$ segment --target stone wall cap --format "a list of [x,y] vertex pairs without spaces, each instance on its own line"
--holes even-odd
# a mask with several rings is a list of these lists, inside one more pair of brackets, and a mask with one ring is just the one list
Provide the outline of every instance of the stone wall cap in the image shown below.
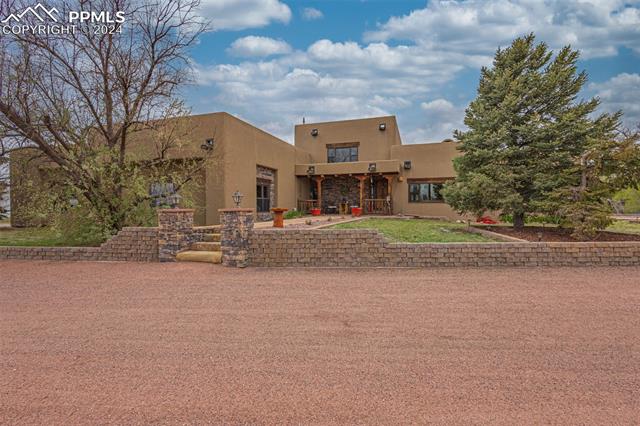
[[251,212],[255,211],[251,208],[228,208],[224,209],[220,209],[217,211],[223,213],[230,212]]
[[163,213],[180,213],[195,212],[195,209],[177,208],[173,209],[158,209],[158,212]]

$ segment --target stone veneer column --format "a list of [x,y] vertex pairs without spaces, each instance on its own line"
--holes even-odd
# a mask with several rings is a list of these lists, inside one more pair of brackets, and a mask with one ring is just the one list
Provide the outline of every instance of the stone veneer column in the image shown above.
[[238,267],[243,268],[249,265],[249,248],[251,235],[254,223],[254,214],[253,209],[233,208],[229,209],[220,209],[221,231],[221,240],[222,262],[223,266]]
[[175,257],[178,252],[189,247],[193,241],[193,229],[194,209],[160,209],[158,212],[158,257],[160,262],[172,262],[176,261]]

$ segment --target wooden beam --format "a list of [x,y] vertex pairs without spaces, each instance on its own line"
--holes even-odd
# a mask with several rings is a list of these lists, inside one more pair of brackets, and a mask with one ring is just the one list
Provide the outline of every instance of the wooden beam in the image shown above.
[[319,207],[322,213],[322,181],[324,180],[324,176],[318,176],[320,177],[315,177],[315,178],[317,189],[318,209]]
[[359,207],[363,209],[364,209],[363,202],[364,204],[364,182],[367,177],[363,175],[359,175],[355,177],[359,180]]

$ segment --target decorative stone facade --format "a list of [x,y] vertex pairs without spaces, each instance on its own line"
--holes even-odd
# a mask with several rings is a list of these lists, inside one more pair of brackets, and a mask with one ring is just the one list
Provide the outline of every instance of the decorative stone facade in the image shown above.
[[429,244],[391,243],[375,230],[362,229],[352,230],[257,230],[253,232],[250,250],[250,266],[273,267],[473,267],[554,266],[640,266],[640,242],[534,243],[433,243]]
[[0,247],[0,259],[45,260],[68,261],[119,261],[158,262],[158,228],[146,227],[127,227],[99,247]]
[[233,209],[219,209],[221,221],[221,242],[222,262],[223,266],[239,267],[243,268],[249,265],[249,251],[254,222],[253,215],[253,209],[248,209],[237,208]]
[[158,257],[160,262],[172,262],[176,261],[176,253],[187,248],[196,240],[193,223],[195,209],[160,209],[158,213]]
[[[336,176],[326,177],[322,182],[322,205],[323,211],[327,211],[327,206],[333,206],[338,207],[341,202],[345,199],[349,206],[360,205],[360,184],[358,179],[354,176],[347,176],[341,175]],[[374,198],[383,199],[387,196],[387,182],[385,178],[381,176],[373,176],[373,184],[376,189],[372,195],[372,187],[370,178],[364,179],[363,198],[366,199]]]
[[[256,168],[256,183],[261,184],[268,185],[269,191],[270,208],[276,207],[276,171],[272,169],[257,165]],[[257,212],[256,214],[257,220],[262,221],[268,221],[272,219],[272,214],[269,210],[268,212]]]

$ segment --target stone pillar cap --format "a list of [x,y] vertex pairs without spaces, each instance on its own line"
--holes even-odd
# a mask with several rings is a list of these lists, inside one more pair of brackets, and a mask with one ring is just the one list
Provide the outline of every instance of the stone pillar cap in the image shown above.
[[218,211],[222,213],[231,212],[253,212],[253,209],[251,208],[228,208],[224,209],[219,209]]
[[195,209],[175,208],[173,209],[158,209],[158,212],[175,213],[180,213],[195,212]]

